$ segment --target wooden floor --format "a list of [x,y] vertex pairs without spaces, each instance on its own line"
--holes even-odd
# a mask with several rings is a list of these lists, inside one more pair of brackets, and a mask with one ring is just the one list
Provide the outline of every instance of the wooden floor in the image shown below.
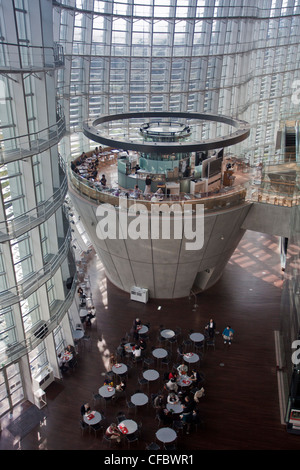
[[[277,383],[274,332],[279,329],[279,312],[283,275],[281,271],[277,239],[263,234],[247,232],[229,263],[221,280],[211,289],[197,297],[195,306],[195,299],[161,300],[151,300],[146,304],[131,301],[128,294],[121,292],[105,279],[101,262],[96,257],[89,266],[94,302],[97,309],[97,317],[88,333],[92,336],[91,351],[86,348],[80,351],[78,367],[75,372],[65,377],[61,383],[54,383],[47,390],[46,420],[21,440],[12,436],[6,428],[9,421],[8,417],[3,420],[0,442],[0,449],[38,450],[100,450],[109,448],[102,440],[102,434],[86,433],[83,436],[79,428],[80,408],[83,403],[89,401],[93,408],[92,394],[103,384],[103,375],[108,368],[108,354],[115,350],[120,340],[130,329],[133,319],[137,316],[151,324],[149,345],[155,345],[159,325],[182,328],[183,336],[187,337],[189,329],[201,332],[210,317],[214,317],[219,333],[229,323],[235,331],[234,345],[225,348],[220,334],[216,336],[216,350],[208,349],[200,368],[206,378],[205,386],[206,396],[199,406],[205,421],[205,427],[188,435],[178,435],[177,446],[179,452],[201,450],[283,450],[300,448],[300,437],[286,433],[285,426],[281,424]],[[158,427],[154,409],[150,406],[137,411],[127,410],[126,400],[122,398],[112,404],[98,404],[95,408],[104,410],[109,423],[115,420],[116,413],[123,410],[129,416],[142,423],[142,432],[139,442],[131,444],[130,451],[145,449],[146,444],[155,440],[155,433]],[[139,388],[137,378],[141,370],[139,365],[137,369],[131,370],[128,382],[128,397]],[[21,411],[21,407],[14,411],[14,419]],[[155,392],[159,387],[152,385],[150,392]],[[128,450],[127,443],[120,450]]]

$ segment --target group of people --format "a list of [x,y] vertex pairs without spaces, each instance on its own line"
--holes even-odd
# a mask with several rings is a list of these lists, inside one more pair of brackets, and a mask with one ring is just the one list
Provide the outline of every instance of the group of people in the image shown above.
[[[233,340],[234,332],[230,325],[227,325],[223,331],[222,334],[223,339],[225,344],[231,345]],[[214,320],[210,319],[205,328],[209,338],[214,338],[215,334],[216,324]]]
[[[96,315],[96,311],[94,306],[92,304],[87,311],[87,313],[85,316],[81,316],[81,323],[87,325],[85,326],[89,326],[91,325],[91,321]],[[86,307],[86,295],[84,292],[82,287],[80,285],[77,290],[78,295],[79,297],[80,307]]]
[[71,162],[71,168],[76,174],[80,174],[79,168],[80,170],[81,165],[85,164],[85,179],[92,181],[96,181],[98,176],[98,162],[99,164],[98,156],[94,155],[94,153],[92,157],[88,157],[84,151],[77,160]]
[[62,372],[66,372],[69,370],[70,366],[70,360],[71,362],[73,358],[76,353],[74,346],[69,344],[64,350],[64,352],[58,354],[58,365],[61,371]]
[[84,165],[84,178],[92,182],[99,182],[103,190],[107,187],[107,182],[105,174],[102,175],[100,180],[98,175],[99,169],[99,156],[100,152],[97,146],[91,156],[88,156],[84,151],[80,156],[80,157],[75,160],[71,162],[71,168],[75,173],[80,175],[80,169],[81,165]]
[[146,341],[142,337],[137,339],[134,343],[130,343],[130,346],[128,350],[125,349],[126,342],[124,340],[120,342],[119,346],[117,348],[117,354],[118,354],[120,358],[122,358],[131,354],[133,359],[139,358],[139,357],[143,356],[144,352],[146,351],[147,345]]
[[[195,367],[189,372],[188,366],[183,361],[177,367],[177,369],[169,371],[164,377],[164,391],[152,397],[152,402],[153,406],[156,410],[156,416],[164,426],[170,426],[176,425],[181,422],[186,433],[190,433],[192,425],[201,423],[202,419],[198,405],[205,395],[205,390],[203,386],[203,376]],[[138,317],[134,319],[131,329],[131,334],[135,342],[129,343],[128,338],[123,338],[120,343],[115,354],[111,354],[109,359],[111,367],[118,362],[117,356],[122,357],[129,354],[125,349],[125,343],[130,344],[132,357],[137,357],[143,353],[147,347],[145,339],[139,334],[139,330],[142,326],[142,321]],[[119,443],[122,439],[123,434],[117,424],[113,421],[106,429],[105,433],[106,437]],[[211,318],[206,325],[205,329],[208,338],[214,338],[216,331],[216,322]],[[224,330],[222,334],[225,343],[231,344],[233,338],[234,330],[228,325]],[[121,377],[119,382],[115,387],[116,393],[125,391],[127,387],[126,381]],[[90,407],[88,403],[81,407],[81,414],[90,413]],[[190,380],[190,384],[185,386],[180,386],[180,379],[187,378]],[[178,413],[172,410],[172,405],[180,405],[182,410]],[[113,386],[112,380],[108,378],[104,380],[104,385]]]
[[[199,401],[195,399],[192,393],[188,390],[184,391],[180,391],[177,393],[170,391],[166,397],[159,393],[153,400],[153,405],[156,410],[156,416],[164,426],[172,426],[175,420],[176,421],[180,420],[185,428],[187,434],[189,434],[192,423],[199,423],[200,419],[200,414],[197,405]],[[172,405],[181,405],[181,413],[174,413],[172,409]],[[202,396],[204,396],[204,388],[202,391]]]
[[131,330],[132,335],[134,340],[137,341],[140,339],[139,331],[142,326],[142,322],[141,322],[140,318],[137,317],[133,322]]
[[[114,440],[119,443],[121,442],[122,433],[120,431],[116,423],[111,423],[107,428],[105,432],[105,434],[108,439]],[[81,406],[80,413],[81,411],[81,416],[84,417],[85,415],[89,415],[92,411],[89,403],[86,403]]]
[[[146,186],[144,193],[143,192],[136,183],[133,190],[132,190],[126,193],[127,196],[134,199],[138,199],[142,198],[143,200],[143,196],[147,197],[148,198],[147,196],[151,197],[151,201],[153,202],[162,201],[164,198],[164,193],[162,189],[163,188],[158,188],[156,192],[152,194],[151,189],[151,184]],[[121,191],[118,191],[118,194],[115,191],[114,195],[119,195]]]
[[[99,165],[99,149],[96,147],[94,151],[90,157],[84,152],[75,160],[71,162],[71,168],[75,173],[80,175],[80,168],[83,163],[85,171],[83,177],[93,183],[98,183],[94,186],[99,187],[100,184],[100,189],[107,189],[107,181],[105,176],[103,173],[100,180],[98,175],[99,171],[98,163]],[[145,180],[145,187],[143,192],[136,184],[134,188],[125,192],[126,196],[131,198],[138,199],[143,195],[147,198],[152,197],[151,202],[160,201],[164,199],[164,194],[161,188],[158,188],[156,192],[152,194],[151,188],[152,180],[150,174],[147,174]],[[117,189],[112,192],[115,196],[119,196],[122,191],[120,188]],[[140,169],[139,164],[132,168],[135,170],[136,175]]]
[[[188,368],[183,361],[176,369],[171,371],[165,375],[164,393],[157,394],[153,400],[153,405],[157,412],[157,418],[166,426],[172,425],[174,421],[181,421],[187,434],[189,434],[192,423],[200,423],[200,415],[197,406],[201,398],[205,396],[205,391],[202,382],[203,382],[203,378],[197,369],[193,368],[190,374],[188,374]],[[173,413],[171,405],[180,405],[182,409],[181,413]],[[183,387],[180,384],[180,378],[185,378],[190,380],[190,384]]]

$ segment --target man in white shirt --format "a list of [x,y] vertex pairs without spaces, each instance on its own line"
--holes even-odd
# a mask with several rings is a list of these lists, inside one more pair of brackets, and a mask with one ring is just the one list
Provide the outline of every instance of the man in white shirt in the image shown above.
[[178,390],[178,386],[174,378],[171,378],[166,384],[166,388],[170,391],[172,391],[176,393]]
[[177,370],[180,375],[185,374],[187,374],[188,370],[188,368],[183,362],[181,365],[177,367]]
[[141,356],[141,349],[139,347],[135,347],[135,349],[133,351],[133,356],[136,358]]

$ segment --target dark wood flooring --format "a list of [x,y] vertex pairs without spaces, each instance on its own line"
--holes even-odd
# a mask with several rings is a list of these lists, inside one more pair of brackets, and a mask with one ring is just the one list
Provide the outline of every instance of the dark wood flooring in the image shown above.
[[[187,337],[189,329],[202,332],[210,317],[214,317],[219,333],[229,323],[235,331],[234,344],[225,348],[220,334],[216,336],[216,348],[207,350],[200,367],[206,378],[205,385],[206,395],[199,406],[206,425],[188,435],[178,435],[177,446],[179,452],[202,450],[287,450],[300,448],[300,436],[288,434],[280,419],[279,403],[277,383],[274,331],[279,329],[279,314],[283,276],[281,272],[277,238],[251,232],[247,232],[234,253],[220,281],[205,293],[197,296],[195,308],[195,297],[175,300],[151,300],[146,304],[130,301],[129,295],[119,290],[106,280],[101,263],[96,257],[89,265],[94,302],[97,309],[97,317],[88,332],[91,337],[91,349],[81,349],[77,369],[64,377],[61,383],[53,383],[47,390],[46,420],[21,440],[12,436],[6,428],[9,421],[8,417],[3,418],[0,445],[0,450],[103,450],[109,448],[103,441],[102,433],[82,433],[79,427],[80,408],[83,403],[89,401],[93,407],[92,395],[103,383],[103,375],[108,368],[108,357],[110,352],[114,352],[120,340],[130,329],[133,319],[137,316],[151,324],[149,346],[155,345],[159,325],[182,328],[183,337]],[[139,442],[130,444],[130,451],[145,449],[146,444],[155,440],[155,433],[158,427],[154,409],[150,406],[136,411],[128,410],[124,397],[115,402],[96,405],[96,409],[104,409],[108,423],[113,422],[118,411],[124,411],[129,416],[142,423],[142,432]],[[127,396],[140,387],[137,381],[142,366],[137,366],[129,374]],[[25,404],[14,411],[14,418],[29,404]],[[159,386],[152,384],[150,392],[157,390]],[[129,447],[124,443],[120,450],[126,451]]]

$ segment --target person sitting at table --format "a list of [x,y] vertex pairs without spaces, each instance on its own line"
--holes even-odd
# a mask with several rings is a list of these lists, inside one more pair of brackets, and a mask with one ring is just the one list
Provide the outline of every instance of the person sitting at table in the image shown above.
[[133,190],[133,195],[131,195],[135,198],[139,198],[139,197],[142,193],[143,192],[139,189],[138,185],[135,185],[134,192]]
[[177,367],[177,370],[180,375],[186,375],[188,371],[188,369],[187,365],[183,362],[182,364]]
[[141,356],[142,351],[139,346],[135,346],[132,352],[132,353],[135,359],[136,358],[137,358]]
[[201,381],[201,377],[198,371],[194,369],[193,368],[190,378],[192,380],[193,384],[197,386],[200,381]]
[[119,383],[116,387],[116,390],[117,392],[121,392],[126,390],[126,382],[123,380],[121,380],[120,385]]
[[91,409],[89,403],[86,403],[82,405],[81,408],[81,414],[83,417],[86,413],[87,414],[91,412]]
[[168,380],[169,380],[173,378],[176,380],[178,376],[178,372],[176,371],[172,372],[174,371],[170,371],[168,375]]
[[142,338],[140,338],[139,341],[138,346],[140,347],[141,351],[145,351],[147,346],[146,341]]
[[74,355],[76,354],[74,346],[69,344],[65,349],[65,352],[70,354]]
[[84,291],[83,291],[82,287],[79,286],[77,292],[79,297],[82,297],[84,295]]
[[121,357],[121,358],[125,357],[126,353],[124,344],[122,342],[118,345],[117,350],[117,355]]
[[135,170],[135,174],[137,174],[140,169],[140,167],[138,163],[137,163],[135,167],[132,168]]
[[159,394],[154,398],[153,403],[154,408],[155,408],[159,409],[163,407],[164,405],[163,395]]
[[87,315],[90,319],[95,318],[96,314],[96,310],[94,306],[91,306],[88,312],[88,315]]
[[62,358],[62,356],[60,352],[58,355],[58,363],[59,367],[62,372],[66,372],[68,369],[68,368]]
[[163,424],[163,425],[168,426],[173,424],[173,414],[167,409],[162,407],[158,409],[157,415],[159,419]]
[[113,386],[113,381],[112,383],[111,379],[106,378],[104,381],[104,385],[111,386]]
[[176,404],[180,403],[179,397],[174,392],[170,392],[167,398],[167,403],[172,404]]
[[115,423],[111,423],[108,427],[105,432],[105,434],[109,439],[114,440],[119,443],[121,442],[121,433]]
[[98,173],[97,169],[95,169],[92,171],[91,178],[92,180],[96,180]]
[[175,379],[173,378],[171,378],[165,385],[165,386],[168,391],[172,391],[176,393],[177,393],[178,389],[178,386]]
[[95,307],[91,307],[86,316],[84,318],[83,316],[84,320],[83,322],[82,320],[82,323],[86,322],[86,326],[91,326],[91,319],[95,317]]
[[105,177],[105,174],[102,174],[102,176],[100,180],[100,182],[103,188],[106,187],[107,181]]
[[182,360],[182,358],[184,354],[183,347],[179,345],[177,348],[177,361]]
[[110,366],[111,367],[117,363],[117,359],[114,353],[111,353],[109,360]]
[[162,188],[158,188],[158,189],[155,194],[156,198],[160,201],[162,201],[164,197],[164,194]]
[[191,169],[189,165],[187,165],[185,171],[184,169],[183,177],[189,177],[191,173]]

